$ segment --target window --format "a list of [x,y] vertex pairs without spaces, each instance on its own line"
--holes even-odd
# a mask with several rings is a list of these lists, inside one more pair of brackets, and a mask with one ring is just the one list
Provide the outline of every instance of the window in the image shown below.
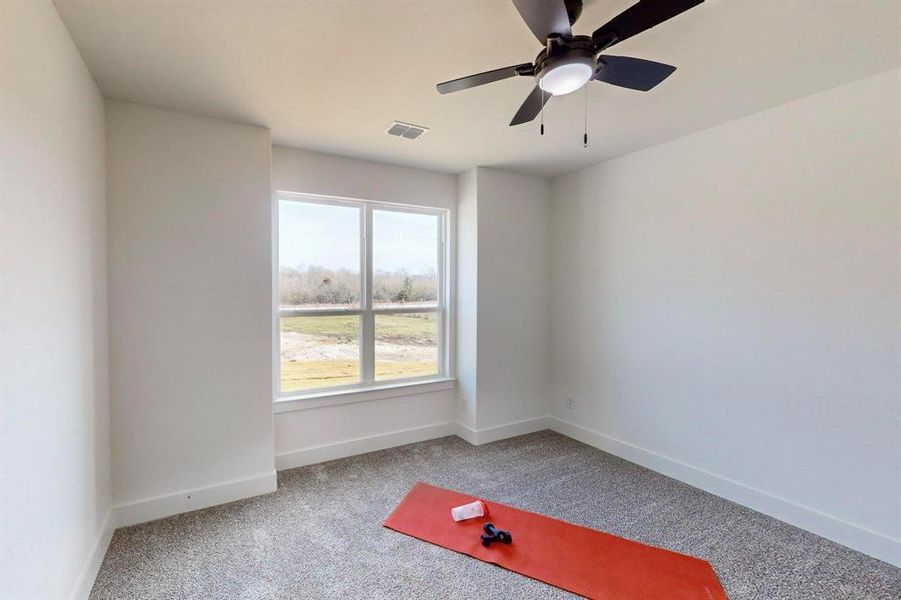
[[389,383],[399,383],[446,377],[447,302],[445,234],[446,214],[444,210],[282,193],[278,195],[278,299],[277,322],[279,346],[278,376],[279,396],[313,395],[328,388],[350,390]]

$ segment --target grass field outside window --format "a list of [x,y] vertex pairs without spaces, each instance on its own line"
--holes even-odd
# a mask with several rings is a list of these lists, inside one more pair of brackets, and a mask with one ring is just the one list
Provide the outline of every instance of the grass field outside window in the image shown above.
[[[355,384],[360,382],[359,343],[360,318],[355,316],[290,316],[281,318],[281,386],[283,391],[290,391]],[[437,319],[433,313],[411,314],[377,314],[375,376],[377,381],[421,377],[438,374]]]

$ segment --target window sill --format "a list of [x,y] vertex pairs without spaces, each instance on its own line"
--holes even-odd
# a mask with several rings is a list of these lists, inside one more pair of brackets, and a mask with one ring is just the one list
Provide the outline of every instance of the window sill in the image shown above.
[[455,384],[455,378],[436,378],[426,380],[410,382],[388,383],[366,387],[313,392],[290,396],[279,397],[273,403],[273,413],[280,413],[376,400],[428,393],[452,389]]

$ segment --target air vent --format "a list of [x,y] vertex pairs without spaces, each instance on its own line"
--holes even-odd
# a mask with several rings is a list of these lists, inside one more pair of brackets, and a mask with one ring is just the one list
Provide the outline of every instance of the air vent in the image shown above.
[[385,131],[389,135],[414,140],[419,138],[429,131],[429,128],[402,122],[394,121],[392,125]]

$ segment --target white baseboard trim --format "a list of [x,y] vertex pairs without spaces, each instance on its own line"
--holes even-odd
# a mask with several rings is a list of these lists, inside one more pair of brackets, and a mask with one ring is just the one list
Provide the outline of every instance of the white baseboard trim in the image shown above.
[[457,433],[457,424],[453,422],[446,422],[437,424],[362,437],[333,443],[285,452],[275,455],[275,465],[277,470],[284,470],[390,448],[403,445],[452,435]]
[[458,422],[454,423],[454,435],[473,445],[478,445],[477,441],[478,437],[477,430]]
[[77,579],[70,596],[71,600],[87,600],[91,591],[115,530],[115,510],[111,507],[107,512],[96,536],[93,546]]
[[277,478],[275,470],[269,473],[245,479],[226,482],[219,484],[116,506],[116,527],[125,527],[166,517],[273,492],[277,489]]
[[480,445],[539,431],[549,428],[548,417],[537,417],[480,429],[474,429],[456,422],[457,436],[472,444]]
[[452,435],[456,435],[471,444],[478,445],[546,429],[548,428],[547,417],[538,417],[477,430],[456,422],[448,422],[369,436],[276,454],[275,464],[277,470],[286,470],[351,456]]
[[901,567],[901,540],[895,539],[752,487],[606,435],[556,417],[548,417],[549,425],[552,430],[622,458],[770,516],[894,565]]

